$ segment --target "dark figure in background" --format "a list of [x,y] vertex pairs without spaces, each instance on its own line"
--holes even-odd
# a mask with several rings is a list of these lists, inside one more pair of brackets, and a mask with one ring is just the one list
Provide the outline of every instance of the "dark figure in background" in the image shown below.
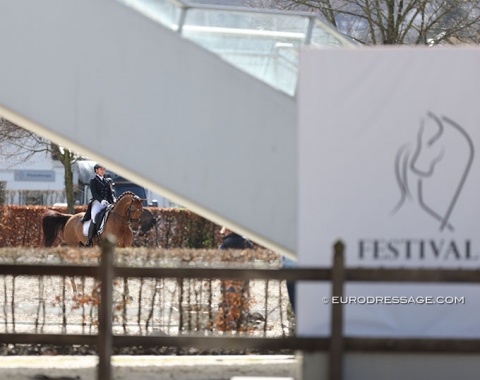
[[[219,305],[219,313],[216,319],[216,324],[225,331],[245,331],[248,329],[249,315],[249,281],[227,280],[221,280],[221,286],[222,298]],[[224,250],[234,249],[238,250],[253,249],[253,244],[247,239],[223,227],[220,232],[224,235],[222,244],[218,248]]]
[[229,233],[224,236],[222,244],[219,247],[219,249],[252,249],[254,248],[251,242],[247,239],[223,227],[220,232],[221,234]]
[[81,222],[84,222],[91,219],[91,223],[89,227],[88,236],[85,246],[92,247],[92,241],[96,231],[97,225],[96,215],[101,211],[111,204],[115,203],[116,199],[114,193],[112,179],[104,177],[105,173],[105,168],[97,163],[94,167],[95,176],[90,181],[90,187],[92,195],[92,198],[89,203],[87,211]]

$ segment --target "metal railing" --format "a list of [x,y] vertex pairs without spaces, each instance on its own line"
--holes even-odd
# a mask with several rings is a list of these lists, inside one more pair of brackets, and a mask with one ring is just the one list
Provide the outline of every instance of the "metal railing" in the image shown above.
[[[358,44],[312,13],[230,6],[195,4],[180,0],[117,0],[157,22],[177,32],[187,39],[216,54],[231,64],[273,87],[294,97],[296,89],[299,63],[298,59],[300,47],[306,45],[321,47],[354,47]],[[279,51],[288,52],[289,58],[279,53]]]

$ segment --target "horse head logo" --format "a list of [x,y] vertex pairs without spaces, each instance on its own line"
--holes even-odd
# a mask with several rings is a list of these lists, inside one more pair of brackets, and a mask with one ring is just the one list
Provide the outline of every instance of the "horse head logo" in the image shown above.
[[393,209],[393,213],[399,211],[408,199],[415,201],[420,208],[438,222],[440,231],[447,229],[453,232],[454,228],[450,220],[451,215],[465,182],[471,167],[474,155],[474,148],[472,140],[463,128],[458,124],[445,116],[439,117],[431,112],[427,112],[427,116],[421,119],[415,142],[402,146],[397,153],[395,163],[395,174],[401,193],[401,198]]

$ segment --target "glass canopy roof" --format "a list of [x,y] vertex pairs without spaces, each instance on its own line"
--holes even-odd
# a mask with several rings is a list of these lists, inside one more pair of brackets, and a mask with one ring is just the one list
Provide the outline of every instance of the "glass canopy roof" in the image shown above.
[[302,45],[308,45],[320,47],[356,47],[355,43],[310,13],[286,12],[249,8],[190,4],[180,0],[117,0],[171,29],[176,31],[186,38],[215,53],[231,64],[275,88],[293,96],[295,95],[299,61],[299,50]]

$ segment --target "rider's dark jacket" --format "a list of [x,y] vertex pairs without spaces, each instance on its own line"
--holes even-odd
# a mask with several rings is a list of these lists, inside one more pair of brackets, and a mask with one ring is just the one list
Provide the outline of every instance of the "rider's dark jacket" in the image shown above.
[[95,175],[90,181],[90,187],[92,195],[92,199],[96,200],[100,203],[103,199],[110,203],[114,203],[114,193],[111,179],[103,177],[103,181],[99,176]]
[[94,199],[100,202],[103,200],[107,200],[111,205],[115,201],[112,181],[108,178],[101,179],[99,176],[95,175],[90,181],[90,187],[92,195],[92,199],[90,201],[85,214],[81,221],[82,223],[91,219],[91,213],[92,203]]

